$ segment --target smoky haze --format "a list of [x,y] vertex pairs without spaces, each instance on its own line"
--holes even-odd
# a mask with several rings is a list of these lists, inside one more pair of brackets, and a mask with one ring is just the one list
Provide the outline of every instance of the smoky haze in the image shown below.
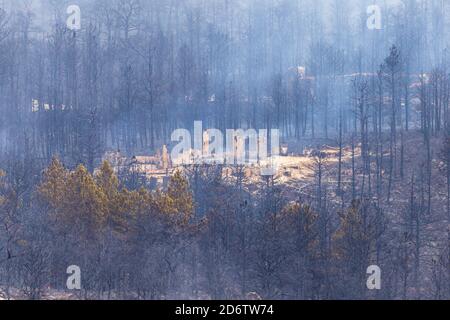
[[[322,0],[4,0],[0,2],[0,298],[149,299],[450,299],[450,139],[450,24],[450,0]],[[180,164],[169,156],[176,144],[170,137],[180,129],[188,136],[198,121],[204,127],[197,133],[200,159],[208,148],[207,130],[266,133],[252,139],[256,155],[262,143],[280,138],[265,163],[256,156],[250,165],[196,161],[197,154],[188,147]],[[83,273],[80,291],[66,286],[68,268]],[[381,271],[382,281],[367,285],[367,270]],[[276,169],[265,172],[277,160]]]

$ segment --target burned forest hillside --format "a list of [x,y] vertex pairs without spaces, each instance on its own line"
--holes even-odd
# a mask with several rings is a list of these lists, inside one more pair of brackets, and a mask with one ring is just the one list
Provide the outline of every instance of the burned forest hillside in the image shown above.
[[371,300],[450,299],[450,3],[445,0],[366,1],[308,0],[60,0],[7,0],[0,2],[0,300],[218,300]]

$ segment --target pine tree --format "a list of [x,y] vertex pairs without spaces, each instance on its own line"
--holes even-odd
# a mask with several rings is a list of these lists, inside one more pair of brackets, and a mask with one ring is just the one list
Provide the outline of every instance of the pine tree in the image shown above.
[[58,158],[53,158],[53,159],[49,167],[45,170],[42,182],[38,189],[38,193],[51,207],[55,208],[59,207],[63,203],[66,196],[67,181],[69,173],[64,167]]
[[175,223],[180,224],[187,224],[192,217],[194,212],[193,197],[192,193],[190,189],[189,184],[187,180],[180,171],[177,171],[170,180],[168,187],[166,204],[170,206],[165,208],[173,219]]
[[67,185],[65,201],[63,203],[62,215],[67,218],[69,226],[77,224],[84,227],[82,233],[83,232],[88,236],[92,236],[104,226],[108,205],[108,199],[103,191],[95,182],[95,181],[88,171],[83,165],[79,165],[74,172],[70,174]]
[[441,150],[440,153],[442,161],[443,166],[442,164],[441,168],[446,176],[447,192],[447,218],[450,222],[450,125],[449,125],[444,135],[443,136],[443,145]]
[[6,175],[4,171],[0,170],[0,211],[2,207],[6,202],[6,199],[4,193],[5,193],[5,189],[6,185],[4,181],[3,180],[5,176]]
[[[366,201],[353,201],[351,206],[347,211],[340,215],[340,224],[338,229],[334,235],[334,254],[339,266],[338,281],[342,281],[342,285],[340,295],[348,294],[350,298],[360,298],[364,296],[363,292],[365,283],[364,279],[365,275],[366,269],[372,262],[375,262],[376,255],[375,255],[378,242],[384,231],[385,222],[383,217],[379,215],[377,208]],[[351,286],[352,290],[348,290]]]
[[290,250],[288,261],[288,269],[293,271],[287,271],[287,278],[291,279],[293,292],[295,299],[311,299],[315,298],[316,290],[320,285],[320,279],[323,279],[323,272],[317,268],[315,272],[311,272],[317,262],[318,250],[318,235],[317,224],[318,214],[314,212],[310,206],[299,203],[289,204],[282,212],[283,222],[283,231],[286,232],[285,238]]
[[105,222],[106,214],[108,210],[108,199],[103,190],[96,183],[94,179],[84,166],[78,166],[75,171],[69,173],[63,166],[59,160],[55,158],[47,170],[45,171],[43,181],[38,189],[38,193],[43,201],[50,207],[51,215],[55,220],[58,230],[65,232],[71,230],[74,232],[80,232],[86,237],[92,237],[101,229]]
[[108,198],[111,199],[117,196],[118,192],[119,183],[118,179],[113,170],[113,169],[108,161],[104,161],[102,165],[99,169],[95,176],[95,180],[97,184],[103,191]]

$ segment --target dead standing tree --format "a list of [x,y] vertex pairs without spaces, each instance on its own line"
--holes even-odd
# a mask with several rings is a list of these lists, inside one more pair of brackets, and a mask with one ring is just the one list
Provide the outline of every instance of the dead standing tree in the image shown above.
[[395,45],[390,48],[390,54],[385,60],[381,68],[386,87],[389,91],[391,103],[390,136],[390,154],[389,179],[387,199],[390,203],[393,179],[396,169],[397,141],[397,119],[399,108],[399,102],[398,104],[399,95],[400,77],[402,68],[401,57],[400,53],[397,47]]

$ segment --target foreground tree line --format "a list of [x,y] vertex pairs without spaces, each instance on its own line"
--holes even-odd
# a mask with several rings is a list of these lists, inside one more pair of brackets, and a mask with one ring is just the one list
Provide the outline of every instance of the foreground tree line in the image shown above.
[[[330,8],[316,1],[188,1],[182,6],[176,1],[107,0],[79,1],[82,9],[82,29],[73,33],[65,27],[66,4],[60,1],[43,4],[43,12],[34,12],[32,7],[0,9],[0,167],[4,169],[0,178],[0,286],[6,297],[17,290],[28,298],[38,298],[50,289],[64,289],[69,264],[81,266],[84,289],[76,294],[80,298],[196,298],[200,297],[227,298],[246,297],[251,291],[264,298],[326,299],[331,298],[449,298],[449,227],[450,213],[450,83],[445,16],[449,5],[443,1],[411,0],[396,9],[383,5],[383,30],[369,31],[366,27],[366,4],[362,1],[335,2]],[[337,168],[331,168],[323,150],[311,154],[312,179],[303,190],[271,181],[251,187],[239,167],[234,169],[232,184],[223,177],[221,167],[194,166],[174,176],[166,191],[148,191],[138,176],[115,177],[107,163],[95,171],[104,152],[119,148],[128,156],[153,152],[162,144],[168,144],[172,130],[191,127],[195,120],[202,120],[207,128],[279,128],[290,150],[326,144],[339,148]],[[367,267],[374,263],[382,269],[382,291],[368,291],[365,285]],[[52,23],[41,23],[40,14],[53,14]],[[64,164],[56,160],[42,173],[57,153]],[[349,19],[353,7],[358,20]]]
[[[209,1],[189,0],[183,6],[175,1],[113,0],[81,1],[82,29],[74,32],[66,28],[67,1],[43,1],[41,12],[13,1],[12,9],[6,6],[0,10],[0,150],[13,156],[29,152],[46,163],[57,153],[70,167],[82,162],[91,173],[105,151],[119,148],[131,155],[140,152],[156,151],[163,143],[168,144],[171,131],[180,128],[192,128],[194,120],[202,120],[206,126],[223,130],[230,128],[280,129],[284,138],[322,137],[332,139],[341,134],[355,134],[357,121],[362,120],[364,134],[375,134],[390,125],[394,140],[400,132],[419,127],[429,127],[432,135],[442,130],[449,113],[449,89],[446,14],[449,5],[445,1],[407,0],[398,8],[383,4],[383,30],[369,31],[366,27],[367,4],[360,1],[336,2],[329,6],[312,0],[260,1]],[[393,44],[396,48],[384,65],[380,67]],[[358,112],[350,100],[359,100]],[[358,86],[350,84],[357,77]],[[44,23],[42,18],[53,17]]]
[[[165,190],[150,191],[145,188],[127,191],[106,161],[92,176],[82,164],[73,170],[67,170],[58,159],[54,159],[31,194],[21,193],[19,184],[2,173],[0,183],[0,292],[7,298],[15,291],[23,298],[38,299],[53,291],[66,291],[67,266],[78,265],[82,273],[82,290],[72,292],[76,298],[112,299],[117,298],[150,299],[181,298],[206,298],[223,299],[259,297],[270,299],[291,299],[450,298],[449,242],[439,254],[429,258],[431,272],[414,268],[415,250],[414,241],[410,238],[415,228],[421,228],[414,218],[405,218],[405,227],[396,231],[387,225],[392,222],[376,202],[368,199],[355,200],[335,212],[328,205],[318,206],[303,200],[289,201],[282,191],[286,188],[270,181],[260,186],[256,192],[250,192],[239,178],[232,184],[224,180],[221,168],[216,166],[195,166],[174,174]],[[378,265],[382,271],[382,291],[368,291],[366,269],[371,265]],[[416,279],[431,275],[427,282]],[[240,170],[236,167],[234,175],[240,177]],[[412,212],[405,209],[405,216]]]

